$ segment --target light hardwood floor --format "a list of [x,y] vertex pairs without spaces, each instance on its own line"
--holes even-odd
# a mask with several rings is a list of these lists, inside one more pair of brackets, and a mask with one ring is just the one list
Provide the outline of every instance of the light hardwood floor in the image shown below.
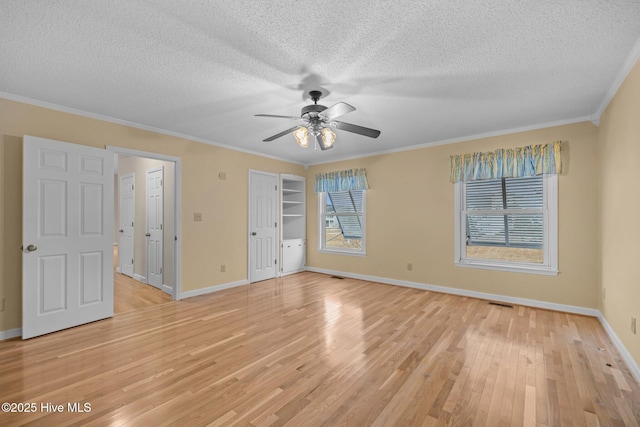
[[34,413],[14,414],[0,413],[0,425],[65,425],[296,426],[413,426],[448,425],[529,426],[586,425],[637,426],[640,422],[640,389],[596,318],[517,306],[511,308],[489,305],[486,301],[349,279],[342,280],[308,272],[116,315],[109,319],[23,342],[15,340],[0,343],[0,392],[3,402],[26,402],[62,404],[69,402],[91,403],[91,412],[79,413]]
[[114,313],[122,313],[133,310],[136,310],[168,302],[172,300],[172,296],[150,285],[142,283],[122,274],[114,273]]
[[143,308],[171,301],[172,296],[150,285],[142,283],[127,276],[116,272],[118,260],[118,246],[114,244],[113,252],[114,266],[113,264],[114,278],[114,313],[120,313]]

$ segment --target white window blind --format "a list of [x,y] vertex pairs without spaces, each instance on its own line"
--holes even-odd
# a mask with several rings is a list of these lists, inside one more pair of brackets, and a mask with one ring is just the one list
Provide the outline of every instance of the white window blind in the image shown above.
[[506,178],[495,180],[472,181],[466,183],[465,201],[466,233],[467,245],[477,245],[534,248],[542,248],[544,241],[544,214],[543,181],[542,176],[520,178]]

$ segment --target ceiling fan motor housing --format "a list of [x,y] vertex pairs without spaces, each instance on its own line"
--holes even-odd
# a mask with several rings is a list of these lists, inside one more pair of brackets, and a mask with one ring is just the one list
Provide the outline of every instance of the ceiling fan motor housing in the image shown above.
[[[305,116],[314,116],[323,111],[327,109],[327,107],[322,105],[317,104],[314,104],[303,107],[301,111],[301,115],[304,119]],[[315,114],[309,114],[311,113],[317,113]]]

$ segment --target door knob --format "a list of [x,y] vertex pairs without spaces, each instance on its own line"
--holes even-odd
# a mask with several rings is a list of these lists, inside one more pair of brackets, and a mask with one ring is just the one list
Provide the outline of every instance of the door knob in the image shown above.
[[150,237],[152,235],[150,233],[146,233],[145,235],[146,237]]
[[258,234],[256,232],[252,232],[251,234],[252,236],[256,236]]
[[120,228],[119,233],[123,233],[124,231],[125,230],[121,229]]
[[37,249],[38,248],[34,245],[32,244],[27,246],[27,250],[30,252],[36,251]]

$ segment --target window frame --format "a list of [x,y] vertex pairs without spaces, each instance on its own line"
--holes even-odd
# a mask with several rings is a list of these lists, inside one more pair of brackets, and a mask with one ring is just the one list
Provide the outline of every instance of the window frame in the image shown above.
[[[327,192],[318,192],[318,252],[325,253],[346,255],[359,256],[366,256],[366,196],[367,190],[357,190],[362,192],[362,213],[340,213],[341,216],[345,215],[350,216],[359,216],[361,220],[362,237],[361,240],[361,249],[340,248],[328,247],[326,245],[326,219],[327,215],[326,208],[326,204]],[[333,213],[329,213],[328,216],[338,216]],[[340,190],[340,192],[347,192],[352,190]]]
[[544,174],[543,179],[543,262],[539,264],[498,260],[475,259],[466,257],[466,183],[462,182],[455,183],[454,214],[455,229],[454,236],[455,241],[454,250],[454,265],[460,267],[473,268],[547,275],[558,275],[558,176],[554,174]]

